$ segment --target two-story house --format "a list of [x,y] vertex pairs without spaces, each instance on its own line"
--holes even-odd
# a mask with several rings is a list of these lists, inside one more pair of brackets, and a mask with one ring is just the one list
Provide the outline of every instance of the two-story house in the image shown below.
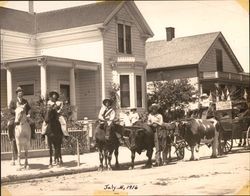
[[141,110],[144,110],[146,106],[145,93],[146,95],[146,68],[145,45],[146,40],[154,35],[153,33],[133,1],[109,1],[46,12],[36,13],[31,9],[27,12],[0,7],[0,20],[1,82],[1,107],[6,107],[15,94],[15,90],[17,86],[21,86],[24,90],[25,96],[28,100],[36,99],[40,96],[45,97],[49,91],[56,90],[65,96],[73,106],[77,106],[76,116],[78,120],[86,116],[92,119],[96,118],[104,98],[109,97],[109,93],[111,88],[111,83],[119,84],[120,103],[121,109],[126,109],[130,107],[137,107]]
[[226,40],[221,32],[216,32],[190,36],[175,38],[175,28],[170,27],[166,29],[166,40],[162,40],[149,42],[146,43],[146,58],[148,63],[147,68],[147,79],[149,87],[151,82],[155,81],[172,80],[184,78],[189,79],[190,83],[194,85],[200,94],[206,93],[207,95],[212,94],[214,100],[219,97],[220,99],[225,95],[230,95],[232,99],[238,99],[243,97],[245,89],[250,95],[250,79],[249,74],[245,73],[243,69]]

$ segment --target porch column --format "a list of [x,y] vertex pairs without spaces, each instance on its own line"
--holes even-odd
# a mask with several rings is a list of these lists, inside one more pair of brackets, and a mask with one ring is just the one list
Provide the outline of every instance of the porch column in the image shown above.
[[11,100],[12,100],[12,89],[13,91],[12,84],[12,72],[8,67],[7,69],[7,105],[9,105]]
[[[75,109],[76,109],[76,97],[75,84],[75,66],[73,66],[70,70],[70,104],[75,107]],[[76,120],[77,118],[77,112],[76,110],[73,112],[73,119]]]
[[42,98],[46,98],[47,88],[47,77],[46,66],[46,62],[44,61],[42,62],[40,62],[40,75],[41,91],[41,96]]

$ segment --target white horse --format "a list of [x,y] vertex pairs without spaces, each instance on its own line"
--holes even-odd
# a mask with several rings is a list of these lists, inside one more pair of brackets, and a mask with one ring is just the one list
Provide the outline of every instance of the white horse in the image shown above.
[[[21,169],[21,160],[20,162],[21,154],[21,150],[24,149],[25,153],[25,166],[24,164],[25,169],[29,169],[28,160],[28,150],[30,146],[31,136],[31,128],[27,120],[27,118],[25,108],[26,104],[22,105],[17,104],[17,107],[15,111],[15,125],[16,123],[15,130],[15,137],[17,148],[17,156],[18,160],[19,170]],[[16,124],[17,123],[19,124]]]

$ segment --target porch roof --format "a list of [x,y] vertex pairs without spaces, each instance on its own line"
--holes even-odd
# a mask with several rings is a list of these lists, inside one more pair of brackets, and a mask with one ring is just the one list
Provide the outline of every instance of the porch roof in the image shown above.
[[54,66],[68,68],[73,68],[80,69],[91,70],[95,71],[98,70],[101,64],[97,62],[86,61],[74,59],[64,58],[60,57],[41,55],[43,56],[37,56],[22,58],[7,60],[3,62],[1,62],[1,69],[11,68],[9,69],[17,68],[30,67],[39,66],[42,64],[48,66]]

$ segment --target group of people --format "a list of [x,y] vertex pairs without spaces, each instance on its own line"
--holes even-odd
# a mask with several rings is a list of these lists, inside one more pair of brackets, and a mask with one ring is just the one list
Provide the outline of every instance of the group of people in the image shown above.
[[[11,116],[7,124],[8,134],[10,141],[14,141],[15,139],[15,126],[20,124],[19,123],[21,122],[15,122],[15,111],[18,106],[24,106],[27,117],[27,120],[31,128],[31,139],[36,139],[35,130],[35,123],[32,117],[30,104],[28,102],[23,96],[24,96],[24,92],[22,88],[21,87],[17,87],[16,92],[16,98],[12,100],[11,101],[9,105],[9,109]],[[61,125],[62,131],[66,139],[69,135],[69,134],[67,130],[66,120],[64,118],[62,114],[63,102],[59,100],[59,94],[55,91],[51,91],[49,94],[49,99],[47,102],[47,107],[52,107],[57,110],[58,114],[58,119]],[[42,139],[44,139],[46,134],[47,134],[47,130],[46,128],[47,126],[45,122],[43,122],[42,129]]]

